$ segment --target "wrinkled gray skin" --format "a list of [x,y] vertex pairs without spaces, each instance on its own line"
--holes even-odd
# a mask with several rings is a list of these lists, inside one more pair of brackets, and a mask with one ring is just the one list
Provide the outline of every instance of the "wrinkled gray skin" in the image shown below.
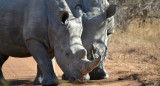
[[[92,79],[96,80],[101,79],[108,78],[109,76],[105,69],[104,68],[104,63],[106,59],[108,56],[108,49],[107,47],[112,34],[114,31],[114,15],[116,10],[116,6],[114,5],[109,5],[108,1],[106,0],[66,0],[73,14],[76,14],[76,12],[74,8],[76,5],[80,5],[81,6],[84,13],[83,17],[82,18],[83,25],[82,42],[84,46],[87,50],[88,54],[87,53],[88,59],[94,59],[101,55],[102,57],[102,58],[99,65],[88,75],[90,75],[90,79]],[[89,58],[91,57],[91,53],[92,51],[94,55],[92,56],[95,58]],[[66,79],[68,78],[64,75],[63,75],[62,79]]]
[[33,56],[36,61],[38,65],[38,71],[41,72],[42,76],[36,78],[42,78],[43,76],[42,85],[54,85],[59,83],[59,81],[53,69],[52,62],[50,58],[56,57],[57,62],[63,71],[66,76],[68,77],[71,82],[74,81],[80,81],[82,82],[89,79],[87,75],[87,73],[97,66],[100,60],[100,58],[93,61],[89,61],[87,58],[85,49],[82,45],[81,39],[82,29],[82,22],[81,18],[82,14],[80,10],[77,11],[77,17],[74,17],[70,11],[65,1],[61,0],[6,0],[0,0],[0,81],[0,85],[4,84],[1,81],[1,80],[5,80],[4,79],[1,68],[2,68],[3,63],[7,60],[9,56],[18,57],[24,57]]

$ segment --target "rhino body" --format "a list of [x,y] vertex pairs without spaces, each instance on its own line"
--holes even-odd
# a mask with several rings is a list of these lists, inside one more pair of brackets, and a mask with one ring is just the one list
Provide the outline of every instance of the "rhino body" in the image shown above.
[[[73,8],[77,5],[80,5],[82,9],[83,13],[82,21],[83,25],[82,42],[84,46],[87,50],[87,53],[88,59],[94,59],[98,57],[98,56],[102,56],[102,58],[99,65],[89,74],[91,79],[97,80],[100,79],[108,78],[109,76],[107,72],[104,68],[104,63],[106,59],[108,56],[108,49],[107,47],[112,34],[114,31],[114,15],[116,10],[116,6],[114,5],[110,5],[107,0],[66,0],[66,1],[69,6],[71,10],[74,15],[76,14],[75,8]],[[62,79],[67,79],[67,76],[66,78],[64,74],[63,76]],[[91,53],[95,54],[92,56],[95,58],[89,58],[91,57]]]
[[[38,65],[39,70],[38,70],[41,74],[43,78],[43,80],[41,80],[42,85],[47,85],[58,84],[59,82],[54,70],[53,69],[51,58],[55,57],[57,61],[57,62],[63,71],[66,76],[69,77],[70,82],[71,81],[83,81],[89,78],[85,77],[85,75],[98,65],[100,58],[93,61],[91,61],[87,60],[86,51],[82,44],[81,39],[82,29],[83,31],[81,17],[80,13],[78,13],[79,17],[74,17],[70,11],[65,1],[63,0],[0,0],[0,85],[3,84],[1,80],[5,80],[4,79],[1,68],[2,68],[3,63],[8,59],[9,56],[24,58],[23,57],[33,56],[36,61]],[[76,12],[80,12],[79,10]]]

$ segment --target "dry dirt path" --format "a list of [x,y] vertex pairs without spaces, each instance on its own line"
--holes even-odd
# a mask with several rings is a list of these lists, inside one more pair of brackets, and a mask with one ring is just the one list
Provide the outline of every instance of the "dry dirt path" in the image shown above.
[[[36,75],[36,63],[32,57],[26,58],[16,58],[10,57],[3,66],[2,70],[6,79],[9,81],[10,85],[11,86],[33,86],[33,84],[32,83]],[[61,77],[63,73],[60,68],[56,64],[56,71],[61,82],[59,86],[75,86],[73,85],[80,86],[139,86],[142,84],[137,81],[136,80],[120,78],[119,76],[125,75],[129,74],[130,69],[126,69],[122,67],[109,67],[105,66],[109,73],[110,73],[110,77],[109,79],[97,80],[92,80],[87,83],[81,84],[72,84],[67,81],[61,80]]]

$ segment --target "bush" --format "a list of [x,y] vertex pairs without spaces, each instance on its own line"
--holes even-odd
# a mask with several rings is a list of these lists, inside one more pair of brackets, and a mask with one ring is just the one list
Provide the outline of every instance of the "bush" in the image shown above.
[[160,22],[160,0],[108,0],[110,4],[111,3],[117,4],[117,12],[115,16],[116,23],[116,27],[119,28],[123,28],[125,30],[127,29],[129,24],[134,20],[135,20],[136,18],[139,23],[139,27],[144,26],[147,21],[145,20],[148,18],[149,18],[152,20],[151,23],[150,21],[151,25],[153,20],[154,22],[154,19],[158,19]]

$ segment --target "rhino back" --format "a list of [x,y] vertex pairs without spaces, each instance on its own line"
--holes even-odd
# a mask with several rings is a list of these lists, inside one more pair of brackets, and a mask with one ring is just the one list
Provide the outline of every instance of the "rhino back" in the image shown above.
[[27,4],[27,0],[0,0],[0,39],[4,41],[4,40],[8,41],[12,41],[13,44],[14,42],[18,41],[18,45],[20,43],[23,43],[19,41],[21,41],[23,40],[19,38],[22,37],[22,30],[24,23],[24,11],[26,10],[24,10]]
[[[26,48],[24,40],[24,36],[23,34],[25,30],[24,31],[25,22],[28,21],[26,17],[26,11],[28,11],[29,5],[28,7],[29,3],[30,0],[0,0],[0,53],[2,53],[11,56],[21,57],[30,56],[30,53],[29,53],[27,48]],[[40,32],[39,34],[41,34]]]

